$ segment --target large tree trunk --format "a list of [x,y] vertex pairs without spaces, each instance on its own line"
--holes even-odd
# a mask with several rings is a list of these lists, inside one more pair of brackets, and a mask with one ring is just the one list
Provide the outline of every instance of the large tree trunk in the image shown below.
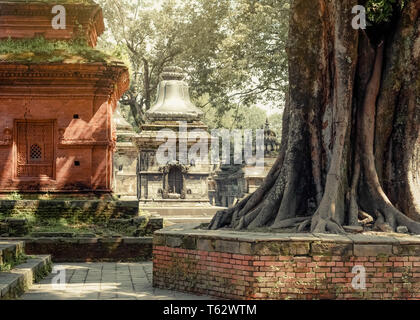
[[291,9],[289,43],[289,102],[285,110],[281,150],[277,160],[261,187],[234,207],[217,213],[210,224],[209,229],[223,228],[248,229],[267,227],[274,229],[294,227],[296,231],[302,231],[342,233],[344,225],[356,225],[362,222],[375,222],[374,228],[385,231],[393,231],[399,226],[407,226],[410,232],[420,234],[420,140],[420,17],[420,1],[415,0],[409,1],[402,11],[394,10],[394,16],[389,23],[370,27],[366,30],[356,30],[352,28],[352,7],[358,4],[357,0],[328,1],[324,0],[293,0]]

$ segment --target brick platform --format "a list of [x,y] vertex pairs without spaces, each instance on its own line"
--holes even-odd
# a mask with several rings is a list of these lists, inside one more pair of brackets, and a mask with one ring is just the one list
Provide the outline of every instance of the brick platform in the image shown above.
[[[420,299],[420,237],[395,234],[384,236],[362,235],[285,234],[236,232],[230,231],[211,231],[195,229],[193,225],[175,225],[155,233],[153,251],[153,283],[155,287],[208,295],[228,299]],[[352,289],[352,280],[357,274],[352,272],[354,266],[364,266],[366,273],[366,289]]]
[[57,219],[62,218],[70,219],[74,222],[101,222],[106,221],[112,218],[130,218],[138,216],[139,212],[138,201],[114,201],[92,200],[75,200],[0,200],[0,212],[8,216],[12,216],[16,214],[34,215],[39,219],[46,219],[53,218]]

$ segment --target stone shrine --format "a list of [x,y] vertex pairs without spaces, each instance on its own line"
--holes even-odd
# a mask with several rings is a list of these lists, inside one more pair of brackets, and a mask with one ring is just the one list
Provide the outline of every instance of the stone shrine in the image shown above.
[[[210,136],[207,132],[207,127],[201,120],[203,112],[193,105],[190,99],[188,86],[184,79],[182,69],[175,67],[165,68],[161,76],[156,103],[146,112],[147,122],[142,126],[140,135],[134,139],[139,152],[138,179],[138,196],[141,208],[163,215],[176,215],[178,211],[187,214],[199,211],[210,218],[219,208],[211,207],[209,200],[208,180],[212,170],[212,165],[199,160],[186,163],[179,160],[179,149],[181,144],[186,142],[187,151],[191,151],[191,146],[195,143],[194,139],[185,140],[183,132],[180,132],[180,122],[185,124],[189,136],[193,130],[201,129],[205,134],[210,144]],[[164,141],[158,139],[159,130],[170,130],[174,131],[174,136],[167,139],[165,143],[172,143],[176,145],[176,157],[166,163],[158,163],[157,158],[157,151]]]
[[264,128],[264,171],[260,172],[253,166],[244,164],[240,165],[221,165],[213,174],[215,194],[214,199],[216,205],[221,206],[229,207],[233,205],[239,200],[256,191],[262,184],[264,180],[277,158],[279,150],[280,144],[276,134],[270,127],[270,125],[267,118]]
[[133,128],[124,118],[119,107],[114,114],[114,123],[116,130],[116,150],[114,156],[114,186],[113,190],[115,195],[122,199],[127,199],[132,200],[137,199],[137,160],[138,156],[137,149],[132,140],[137,135]]

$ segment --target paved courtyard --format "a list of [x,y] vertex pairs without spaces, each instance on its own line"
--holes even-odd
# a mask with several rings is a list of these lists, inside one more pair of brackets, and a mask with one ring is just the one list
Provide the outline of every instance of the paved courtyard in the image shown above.
[[[40,282],[32,286],[20,299],[26,300],[122,300],[195,300],[210,299],[207,297],[194,295],[178,292],[153,288],[152,285],[152,262],[141,262],[139,263],[62,263],[53,265],[56,269],[63,268],[65,272],[60,271],[50,274]],[[60,285],[60,281],[53,281],[59,277],[66,278],[65,287]]]

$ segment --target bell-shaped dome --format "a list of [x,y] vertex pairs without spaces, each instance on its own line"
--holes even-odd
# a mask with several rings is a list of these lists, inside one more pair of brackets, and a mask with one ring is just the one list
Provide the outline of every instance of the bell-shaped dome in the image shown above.
[[113,118],[117,131],[126,130],[133,130],[132,126],[130,125],[126,119],[122,116],[120,108],[118,106],[114,114]]
[[169,67],[164,68],[158,88],[158,92],[156,102],[146,113],[147,118],[152,121],[161,120],[182,120],[186,121],[191,120],[198,120],[202,117],[203,113],[200,109],[193,105],[190,98],[188,85],[184,80],[184,75],[182,69],[177,67]]

